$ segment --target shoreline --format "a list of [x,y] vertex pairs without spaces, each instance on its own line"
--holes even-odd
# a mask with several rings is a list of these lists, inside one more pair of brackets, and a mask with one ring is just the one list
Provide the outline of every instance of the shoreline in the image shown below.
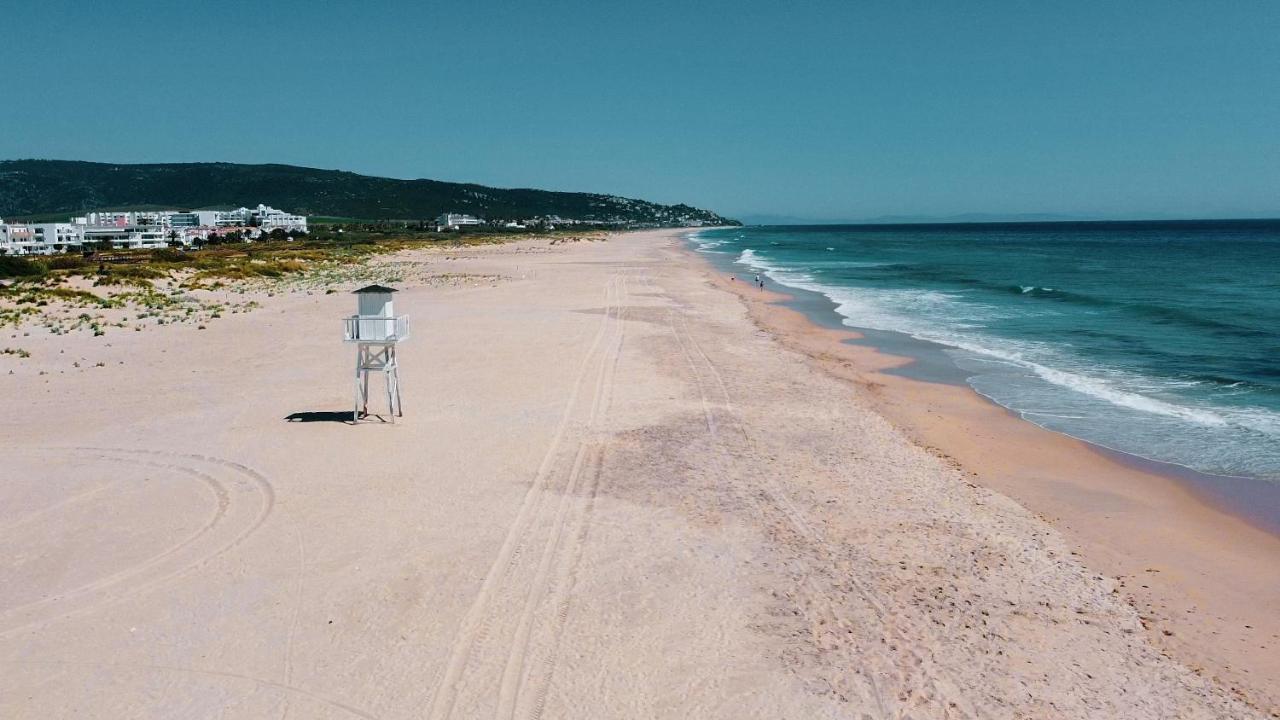
[[[846,335],[840,341],[849,346],[869,349],[884,357],[876,371],[892,376],[967,389],[982,400],[1008,413],[1010,417],[1083,444],[1089,449],[1131,469],[1165,478],[1212,507],[1280,539],[1280,486],[1258,477],[1209,473],[1186,465],[1145,456],[1112,447],[1087,438],[1040,424],[974,388],[967,379],[970,374],[941,352],[952,347],[891,330],[877,330],[845,324],[846,319],[828,297],[818,292],[788,286],[766,277],[766,290],[776,295],[777,304],[800,314],[815,326]],[[738,275],[741,267],[734,260],[688,246],[690,234],[680,236],[687,250],[722,274]]]
[[[769,279],[768,283],[784,288],[774,292],[787,297],[779,300],[780,304],[805,316],[811,323],[834,331],[852,333],[842,341],[849,345],[868,348],[895,360],[883,372],[897,377],[967,389],[986,402],[1007,412],[1013,419],[1035,425],[1047,431],[1082,443],[1089,449],[1131,469],[1160,476],[1175,483],[1205,503],[1280,539],[1280,486],[1261,478],[1207,473],[1188,466],[1144,456],[1111,447],[1086,438],[1039,424],[972,387],[966,379],[969,374],[940,353],[946,346],[891,331],[874,330],[846,325],[829,299],[819,293],[784,286]],[[822,308],[804,307],[820,303]],[[813,296],[812,300],[801,300],[806,295]],[[828,314],[832,320],[823,322]]]
[[840,329],[819,323],[799,308],[795,295],[726,280],[723,268],[688,245],[687,235],[679,235],[680,249],[703,268],[712,284],[741,298],[754,322],[786,346],[805,354],[821,370],[850,382],[857,394],[924,449],[963,469],[976,483],[1005,494],[1061,531],[1087,565],[1119,580],[1118,590],[1139,611],[1148,635],[1157,646],[1272,712],[1280,706],[1280,618],[1280,534],[1256,519],[1245,516],[1164,464],[1116,451],[1039,426],[963,384],[943,377],[919,378],[904,370],[915,358],[884,351],[852,327]]

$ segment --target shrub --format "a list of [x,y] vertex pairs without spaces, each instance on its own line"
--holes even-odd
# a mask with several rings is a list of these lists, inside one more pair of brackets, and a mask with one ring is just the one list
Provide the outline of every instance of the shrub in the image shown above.
[[159,262],[180,263],[188,262],[189,258],[185,252],[175,248],[163,248],[150,251],[150,256],[151,260]]
[[114,303],[110,300],[86,291],[67,288],[54,288],[45,291],[48,295],[68,303],[88,304],[97,305],[103,307],[112,307]]
[[95,286],[110,286],[114,285],[131,286],[146,288],[151,287],[150,279],[166,277],[166,273],[152,267],[143,265],[135,266],[113,266],[100,270],[95,281]]
[[51,257],[47,262],[49,269],[54,270],[70,270],[84,268],[92,263],[83,256],[77,253],[68,253]]
[[158,269],[145,265],[135,265],[133,266],[112,266],[105,270],[102,274],[123,278],[138,279],[152,279],[165,277],[166,273]]
[[49,267],[43,262],[15,256],[0,256],[0,277],[12,278],[27,277],[40,277],[47,273]]

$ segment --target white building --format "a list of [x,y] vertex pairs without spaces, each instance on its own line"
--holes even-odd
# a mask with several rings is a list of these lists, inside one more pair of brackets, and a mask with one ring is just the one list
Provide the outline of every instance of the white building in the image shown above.
[[[38,223],[29,225],[0,223],[0,251],[9,255],[47,255],[79,250],[87,243],[110,242],[114,249],[150,249],[166,247],[169,232],[157,226],[117,225],[89,226],[79,223]],[[118,221],[113,217],[102,218],[112,222]],[[74,218],[81,221],[87,218]]]
[[290,214],[261,204],[251,211],[241,207],[240,212],[249,214],[249,222],[245,223],[255,225],[262,228],[267,232],[277,229],[292,231],[307,232],[307,220],[305,216]]
[[126,225],[122,227],[110,226],[99,226],[83,227],[81,231],[84,244],[110,242],[113,248],[118,250],[135,249],[154,249],[167,247],[169,231],[157,226]]
[[168,227],[173,228],[183,228],[202,227],[209,228],[237,226],[243,224],[246,219],[237,211],[199,210],[201,211],[183,211],[171,213],[168,217]]
[[4,222],[0,217],[0,255],[5,255],[16,254],[11,250],[12,242],[10,235],[10,226]]
[[261,204],[254,208],[243,207],[233,210],[199,210],[195,211],[175,210],[151,211],[99,211],[71,219],[73,223],[85,226],[102,227],[158,227],[166,229],[192,227],[226,228],[249,226],[263,227],[269,231],[274,229],[293,230],[307,232],[307,220],[305,216],[292,214]]
[[473,216],[465,214],[453,213],[444,213],[435,219],[435,224],[442,229],[456,229],[466,226],[478,226],[484,224],[484,221]]
[[274,230],[307,232],[307,220],[305,216],[290,214],[261,204],[254,208],[241,208],[230,210],[97,211],[73,218],[67,223],[7,224],[0,220],[0,253],[11,255],[50,254],[75,250],[86,244],[108,242],[116,249],[155,249],[165,247],[174,239],[188,246],[213,234],[223,235],[238,231],[243,237],[255,239]]
[[104,211],[100,212],[91,212],[84,216],[75,217],[71,218],[71,223],[82,226],[109,226],[122,227],[135,222],[134,213],[128,212]]
[[31,226],[24,224],[6,224],[0,219],[0,254],[11,255],[23,255],[32,254],[35,249],[35,233]]
[[201,213],[197,212],[192,212],[183,211],[171,213],[168,217],[168,225],[170,229],[197,227],[203,224],[200,217]]
[[29,225],[32,235],[31,242],[25,254],[36,254],[45,255],[64,252],[73,249],[79,249],[83,242],[83,236],[79,226],[69,223],[39,223]]

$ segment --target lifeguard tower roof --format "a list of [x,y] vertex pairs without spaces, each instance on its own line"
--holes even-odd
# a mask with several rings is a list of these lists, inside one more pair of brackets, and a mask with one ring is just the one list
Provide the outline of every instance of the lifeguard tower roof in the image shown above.
[[390,293],[397,292],[397,289],[374,284],[376,285],[370,285],[353,291],[353,294],[374,293]]

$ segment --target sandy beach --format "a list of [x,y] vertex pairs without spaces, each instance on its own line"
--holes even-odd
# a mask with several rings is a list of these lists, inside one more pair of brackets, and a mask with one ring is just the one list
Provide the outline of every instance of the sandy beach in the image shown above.
[[1280,539],[1271,530],[1255,525],[1181,477],[1176,468],[1163,467],[1044,429],[1022,419],[963,386],[920,381],[894,372],[912,361],[845,341],[861,339],[857,332],[819,327],[788,305],[788,295],[767,291],[759,292],[717,276],[713,282],[743,298],[753,318],[783,344],[802,353],[824,371],[849,380],[858,390],[859,400],[874,408],[919,445],[981,484],[1016,500],[1061,533],[1074,554],[1113,579],[1126,601],[1138,610],[1140,621],[1153,643],[1207,676],[1275,713],[1280,706],[1275,681],[1280,674]]
[[550,246],[546,240],[398,253],[397,312],[410,314],[414,337],[400,350],[405,417],[350,426],[353,350],[342,343],[340,318],[353,312],[352,281],[331,294],[309,287],[236,299],[258,306],[205,324],[17,337],[30,356],[0,355],[2,466],[0,493],[0,716],[138,718],[1245,718],[1273,716],[1280,708],[1280,542],[1161,477],[1014,418],[961,387],[923,383],[880,373],[898,361],[812,325],[772,295],[730,282],[685,250],[678,231],[654,231]]

